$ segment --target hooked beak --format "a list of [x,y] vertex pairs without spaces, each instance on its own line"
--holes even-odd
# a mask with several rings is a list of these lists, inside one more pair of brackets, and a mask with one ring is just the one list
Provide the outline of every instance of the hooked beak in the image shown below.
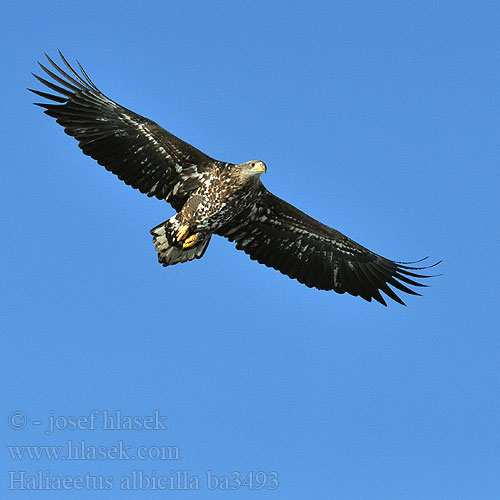
[[266,165],[262,162],[258,162],[251,170],[252,172],[261,173],[265,173],[267,170]]

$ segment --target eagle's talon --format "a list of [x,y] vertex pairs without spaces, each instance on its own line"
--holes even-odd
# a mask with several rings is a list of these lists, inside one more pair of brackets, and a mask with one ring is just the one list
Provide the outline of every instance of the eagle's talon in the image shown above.
[[198,238],[198,234],[193,234],[187,238],[183,244],[183,248],[188,248],[192,246],[197,242]]
[[176,238],[179,242],[183,240],[188,236],[190,229],[190,228],[189,224],[183,224],[179,229],[176,234]]

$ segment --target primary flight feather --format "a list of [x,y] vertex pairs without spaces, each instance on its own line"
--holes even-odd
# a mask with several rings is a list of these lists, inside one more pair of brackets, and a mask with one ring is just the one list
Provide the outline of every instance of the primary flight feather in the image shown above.
[[381,257],[350,239],[338,231],[323,224],[267,191],[259,177],[267,170],[264,162],[255,160],[240,164],[222,162],[214,159],[173,135],[154,122],[123,107],[102,94],[79,64],[80,75],[59,52],[65,70],[46,55],[52,69],[39,65],[52,81],[33,75],[55,94],[29,89],[36,94],[54,103],[37,103],[64,128],[65,132],[76,139],[82,151],[126,183],[146,194],[169,202],[176,212],[174,216],[151,230],[159,261],[164,267],[202,257],[213,234],[226,237],[253,259],[311,287],[359,296],[368,301],[375,300],[386,306],[382,292],[401,304],[405,304],[392,288],[409,294],[420,295],[407,286],[426,287],[416,279],[430,277],[419,272],[433,266],[410,266]]

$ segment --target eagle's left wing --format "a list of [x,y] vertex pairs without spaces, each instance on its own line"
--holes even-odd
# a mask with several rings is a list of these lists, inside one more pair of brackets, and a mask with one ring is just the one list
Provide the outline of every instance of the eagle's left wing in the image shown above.
[[176,210],[180,209],[191,191],[198,187],[202,173],[213,166],[217,161],[167,131],[153,121],[129,110],[108,98],[94,84],[80,65],[81,75],[72,68],[60,52],[61,59],[68,70],[64,70],[48,56],[47,57],[55,72],[40,64],[41,68],[53,81],[33,75],[42,83],[57,94],[53,94],[30,89],[34,93],[55,103],[35,103],[46,109],[45,113],[54,118],[63,126],[66,133],[74,137],[85,154],[90,156],[107,169],[115,174],[127,184],[150,196],[169,201]]
[[288,276],[310,287],[358,296],[368,301],[375,299],[383,305],[387,305],[380,291],[401,304],[405,304],[389,285],[403,292],[420,296],[404,284],[420,287],[426,286],[410,278],[426,278],[430,276],[413,272],[433,266],[413,267],[381,257],[355,242],[336,230],[321,223],[269,192],[261,184],[255,206],[251,210],[242,214],[219,230],[218,234],[236,242],[236,248],[248,254],[250,258],[275,269]]

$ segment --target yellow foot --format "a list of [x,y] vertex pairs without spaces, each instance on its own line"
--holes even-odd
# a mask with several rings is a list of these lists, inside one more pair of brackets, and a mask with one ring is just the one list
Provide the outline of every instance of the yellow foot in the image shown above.
[[188,236],[190,228],[189,224],[185,224],[180,227],[176,234],[177,241],[180,241],[186,239],[187,235]]
[[198,235],[197,234],[193,234],[187,238],[183,244],[183,248],[188,248],[192,246],[196,243],[198,239]]

